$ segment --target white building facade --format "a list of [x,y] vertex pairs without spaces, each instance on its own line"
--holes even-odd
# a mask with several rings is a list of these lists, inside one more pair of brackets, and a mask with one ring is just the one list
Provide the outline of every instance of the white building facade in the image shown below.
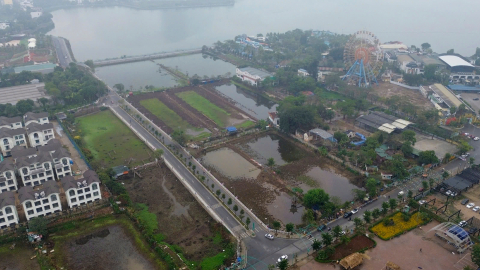
[[15,205],[15,200],[14,193],[12,192],[4,192],[0,194],[0,229],[4,229],[5,228],[19,223],[19,220],[17,211]]
[[30,123],[26,126],[27,130],[27,134],[30,146],[33,147],[42,146],[47,144],[50,140],[55,138],[53,128],[53,124],[51,123],[39,124],[33,122],[31,123]]
[[29,220],[35,217],[47,216],[53,213],[62,211],[62,208],[60,200],[60,195],[58,187],[56,181],[49,181],[44,184],[43,189],[35,190],[29,186],[22,187],[19,191],[19,199],[24,209],[27,220]]
[[19,174],[23,182],[24,186],[35,186],[39,185],[48,181],[54,180],[53,165],[52,158],[48,152],[38,152],[37,156],[29,158],[25,157],[17,158],[16,162],[16,166]]
[[18,184],[15,173],[15,168],[13,163],[9,160],[5,160],[1,162],[0,163],[0,193],[3,193],[9,191],[14,191],[18,189]]
[[236,76],[244,81],[248,82],[252,85],[256,86],[260,83],[265,79],[269,77],[272,77],[273,75],[267,72],[257,69],[249,67],[244,67],[246,68],[236,68]]
[[93,170],[88,170],[83,174],[84,178],[79,179],[75,180],[72,176],[66,176],[61,179],[62,184],[65,191],[66,196],[69,208],[73,208],[76,207],[97,201],[101,199],[100,181],[97,174]]
[[4,128],[0,128],[0,147],[3,156],[10,156],[11,154],[11,149],[15,146],[19,145],[20,146],[27,146],[25,135],[25,131],[23,128],[11,129],[3,127]]

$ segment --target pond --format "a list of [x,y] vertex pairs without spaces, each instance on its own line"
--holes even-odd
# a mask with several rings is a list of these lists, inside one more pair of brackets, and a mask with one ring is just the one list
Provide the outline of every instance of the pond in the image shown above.
[[[348,179],[331,171],[323,169],[319,167],[313,167],[305,174],[314,180],[318,183],[318,187],[326,191],[331,197],[335,196],[340,198],[343,202],[347,201],[351,201],[354,197],[352,193],[352,189],[362,189],[350,183]],[[301,184],[300,187],[306,192],[313,187],[310,187],[305,184]]]
[[255,178],[260,174],[260,170],[240,155],[229,148],[223,148],[207,153],[202,159],[202,163],[212,167],[223,175],[232,179],[251,178]]
[[299,148],[293,143],[277,135],[271,134],[266,136],[254,139],[248,143],[240,145],[242,149],[252,156],[259,162],[266,165],[269,158],[274,158],[276,165],[282,165],[299,160],[305,156],[305,152]]
[[112,226],[96,232],[66,243],[64,247],[67,251],[67,261],[68,269],[127,269],[146,270],[155,269],[151,262],[142,256],[137,250],[133,243],[120,226]]
[[302,216],[304,212],[305,208],[299,204],[297,204],[297,207],[292,207],[292,197],[282,191],[281,194],[275,198],[275,200],[267,206],[268,212],[272,215],[277,219],[282,221],[283,224],[293,223],[294,225],[302,224]]
[[278,105],[266,98],[259,95],[256,95],[249,93],[233,84],[228,85],[224,85],[216,87],[219,92],[238,103],[237,105],[240,109],[244,110],[250,114],[258,119],[264,119],[268,118],[268,112],[275,112]]

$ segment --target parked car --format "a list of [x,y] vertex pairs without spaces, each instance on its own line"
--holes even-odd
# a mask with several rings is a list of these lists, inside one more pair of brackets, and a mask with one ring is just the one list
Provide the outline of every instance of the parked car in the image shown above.
[[403,196],[404,195],[404,191],[400,191],[398,194],[398,196]]
[[268,239],[273,240],[274,238],[275,237],[271,234],[265,234],[265,237]]
[[287,260],[288,258],[288,256],[286,255],[282,255],[278,260],[278,262],[280,262],[284,260]]
[[474,137],[473,141],[474,139],[474,141],[478,141],[480,138],[478,137]]
[[471,208],[475,206],[475,204],[474,203],[470,203],[466,205],[467,208]]
[[346,218],[348,218],[352,216],[353,215],[352,212],[349,212],[345,213],[343,217]]
[[422,188],[419,188],[418,190],[419,192],[423,192],[424,190],[423,186]]
[[456,192],[451,192],[450,196],[454,197],[458,195]]
[[479,211],[480,210],[480,206],[475,206],[472,210],[475,212]]
[[421,205],[425,204],[426,202],[426,200],[420,200],[419,203]]
[[473,98],[473,100],[478,101],[479,100],[478,96],[477,98]]
[[317,229],[317,231],[321,231],[320,232],[326,229],[328,227],[324,224],[320,225]]
[[452,192],[453,191],[448,190],[444,193],[446,194],[444,195],[451,196]]
[[352,215],[357,213],[358,211],[358,209],[356,208],[351,211]]
[[462,228],[466,226],[467,224],[467,222],[466,221],[462,221],[460,222],[459,222],[458,226],[460,226]]
[[461,205],[466,205],[469,201],[469,199],[465,199],[461,201]]

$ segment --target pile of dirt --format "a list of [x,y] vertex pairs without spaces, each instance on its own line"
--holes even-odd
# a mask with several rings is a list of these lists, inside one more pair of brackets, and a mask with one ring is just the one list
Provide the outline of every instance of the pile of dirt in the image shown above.
[[[131,198],[134,203],[144,203],[149,207],[149,211],[156,214],[159,225],[159,233],[165,235],[165,241],[172,244],[182,247],[188,260],[199,261],[205,257],[215,255],[222,251],[221,244],[212,242],[214,237],[220,230],[216,221],[209,216],[208,214],[183,185],[163,163],[160,167],[153,166],[140,171],[142,178],[129,176],[122,180]],[[231,237],[227,235],[224,237]]]
[[374,246],[375,242],[369,238],[363,235],[359,235],[351,239],[351,241],[346,244],[342,244],[335,248],[335,253],[328,259],[333,260],[338,260],[343,258],[353,253],[358,252],[363,249],[366,248],[370,248]]

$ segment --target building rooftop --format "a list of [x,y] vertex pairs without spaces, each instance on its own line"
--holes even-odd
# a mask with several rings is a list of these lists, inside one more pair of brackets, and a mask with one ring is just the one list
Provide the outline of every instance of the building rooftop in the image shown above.
[[474,67],[473,65],[461,58],[455,55],[444,55],[439,57],[440,61],[441,60],[451,67],[459,66],[463,66]]
[[23,117],[25,121],[26,122],[32,120],[36,120],[47,117],[48,119],[49,113],[47,112],[41,112],[37,113],[31,112],[27,112]]
[[376,128],[387,133],[391,133],[397,129],[405,129],[408,125],[412,124],[412,122],[405,120],[397,118],[397,117],[380,112],[374,111],[367,115],[362,115],[355,120],[363,124],[371,127]]
[[7,137],[11,137],[22,134],[25,134],[25,129],[23,128],[13,129],[2,127],[4,128],[0,128],[0,139],[3,138]]
[[39,132],[48,129],[53,129],[53,123],[37,124],[39,123],[33,122],[31,123],[30,123],[26,126],[28,133],[37,132]]
[[333,136],[332,134],[324,130],[319,128],[316,128],[309,131],[309,132],[321,137],[321,138],[326,139],[332,138]]
[[22,117],[19,116],[15,117],[7,117],[1,116],[0,119],[0,125],[9,125],[15,123],[22,122]]
[[[56,181],[50,180],[52,181],[47,181],[43,183],[40,189],[36,190],[34,190],[32,186],[25,186],[19,189],[18,193],[18,197],[20,201],[20,203],[22,203],[27,200],[35,200],[35,194],[39,194],[40,195],[43,191],[45,195],[45,197],[50,195],[51,194],[55,193],[59,193],[59,189],[57,184]],[[40,199],[43,198],[42,196]]]
[[22,168],[23,167],[29,166],[32,164],[39,163],[50,162],[53,160],[48,152],[39,152],[38,151],[37,156],[29,158],[30,157],[26,156],[16,158],[16,165],[18,169]]
[[5,104],[10,102],[13,106],[20,100],[28,99],[35,100],[43,97],[50,98],[46,93],[44,87],[44,83],[40,83],[36,84],[28,84],[16,86],[0,88],[0,103]]
[[436,84],[432,85],[428,88],[430,88],[437,94],[446,102],[449,107],[453,107],[454,106],[458,108],[461,104],[463,104],[456,96],[445,87],[441,84]]
[[65,149],[62,146],[61,148],[56,150],[55,152],[51,154],[52,158],[56,158],[58,159],[66,157],[70,157],[70,153]]
[[397,61],[400,62],[413,62],[414,60],[413,58],[408,55],[404,54],[402,55],[397,55]]
[[58,139],[51,139],[47,144],[43,146],[39,146],[38,149],[39,151],[43,151],[48,152],[55,151],[60,149],[63,148],[62,145]]
[[265,71],[260,70],[255,68],[250,67],[247,67],[243,68],[239,68],[240,71],[245,72],[246,72],[252,75],[256,75],[263,79],[267,77],[269,77],[273,76],[273,75]]
[[10,191],[5,191],[7,192],[2,192],[0,195],[0,209],[4,208],[3,207],[11,205],[15,207],[15,200],[14,193]]
[[[87,184],[85,185],[87,186],[95,182],[100,184],[100,181],[97,175],[93,171],[89,170],[88,170],[83,174],[84,178],[79,179],[75,180],[74,177],[70,176],[66,176],[61,179],[61,182],[64,189],[66,191],[72,188],[76,189],[80,187],[84,188],[83,184]],[[80,183],[81,185],[77,184]]]
[[455,91],[476,91],[480,92],[480,86],[469,86],[456,84],[454,85],[448,85],[448,88]]
[[16,67],[14,69],[15,73],[20,73],[23,71],[40,72],[44,72],[53,71],[53,69],[58,65],[50,63],[46,63],[44,64],[40,64],[24,66]]
[[27,148],[18,145],[13,147],[11,153],[13,158],[16,159],[20,157],[27,157],[29,156],[36,155],[36,151],[37,152],[35,148]]
[[15,167],[13,163],[10,159],[5,159],[1,162],[0,163],[0,172],[4,172],[10,170],[15,170]]

